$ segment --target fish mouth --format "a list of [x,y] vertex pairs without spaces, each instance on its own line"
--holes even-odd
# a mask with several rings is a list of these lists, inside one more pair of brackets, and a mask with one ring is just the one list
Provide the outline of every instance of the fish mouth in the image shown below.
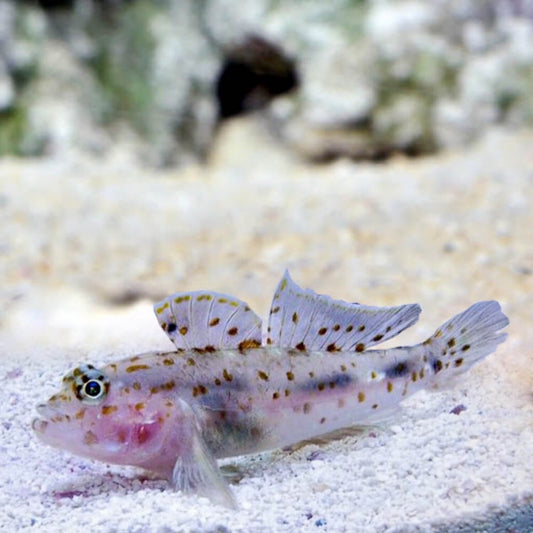
[[43,434],[46,429],[48,425],[48,421],[40,419],[41,418],[35,418],[32,422],[31,426],[34,432],[38,434]]

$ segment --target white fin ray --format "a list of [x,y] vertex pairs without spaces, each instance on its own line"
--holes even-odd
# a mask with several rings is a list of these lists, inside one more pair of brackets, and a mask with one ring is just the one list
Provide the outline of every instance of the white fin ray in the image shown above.
[[363,351],[370,347],[393,337],[417,321],[421,310],[419,304],[410,304],[393,307],[375,307],[335,300],[325,295],[320,295],[309,289],[303,289],[294,283],[286,270],[275,292],[271,307],[267,332],[267,343],[277,345],[284,348],[293,348],[310,351]]
[[193,349],[208,350],[253,348],[261,345],[262,325],[261,320],[246,303],[232,296],[220,293],[207,291],[194,291],[173,294],[154,305],[154,311],[160,325],[178,349],[189,350]]

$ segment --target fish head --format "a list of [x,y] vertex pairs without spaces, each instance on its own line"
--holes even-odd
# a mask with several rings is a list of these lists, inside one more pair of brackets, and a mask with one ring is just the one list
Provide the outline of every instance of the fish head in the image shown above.
[[36,406],[40,417],[33,420],[32,427],[39,439],[49,445],[78,455],[111,463],[141,466],[167,474],[176,457],[169,457],[169,436],[173,426],[176,439],[176,425],[169,422],[179,423],[180,411],[179,403],[158,395],[151,395],[128,386],[106,368],[100,370],[91,365],[81,365],[64,376],[61,390],[49,398],[47,402]]

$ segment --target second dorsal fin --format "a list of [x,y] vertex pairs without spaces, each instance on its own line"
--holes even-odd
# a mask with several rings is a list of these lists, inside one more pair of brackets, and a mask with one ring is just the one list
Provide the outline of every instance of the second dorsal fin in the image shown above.
[[261,320],[246,303],[232,296],[215,292],[203,291],[194,291],[173,294],[154,305],[154,310],[160,325],[178,349],[197,349],[210,351],[214,350],[235,348],[242,349],[261,346],[262,326]]
[[309,289],[303,289],[294,283],[286,270],[275,292],[271,307],[267,332],[267,343],[282,347],[310,351],[363,351],[372,346],[395,336],[418,320],[421,310],[419,304],[410,304],[393,307],[375,307],[335,300],[325,295],[320,295]]

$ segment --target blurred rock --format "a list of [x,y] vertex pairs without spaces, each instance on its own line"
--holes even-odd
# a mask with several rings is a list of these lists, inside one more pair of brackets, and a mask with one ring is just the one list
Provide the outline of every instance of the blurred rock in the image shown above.
[[317,161],[343,156],[354,158],[381,158],[396,152],[419,154],[471,142],[490,124],[501,123],[518,126],[533,124],[533,8],[530,0],[456,0],[430,3],[419,0],[349,0],[292,2],[288,0],[257,0],[238,5],[229,0],[129,0],[80,0],[45,2],[0,1],[0,153],[34,154],[63,154],[73,149],[102,154],[124,149],[146,165],[167,166],[205,159],[221,118],[260,109],[267,120],[268,130],[303,156]]

